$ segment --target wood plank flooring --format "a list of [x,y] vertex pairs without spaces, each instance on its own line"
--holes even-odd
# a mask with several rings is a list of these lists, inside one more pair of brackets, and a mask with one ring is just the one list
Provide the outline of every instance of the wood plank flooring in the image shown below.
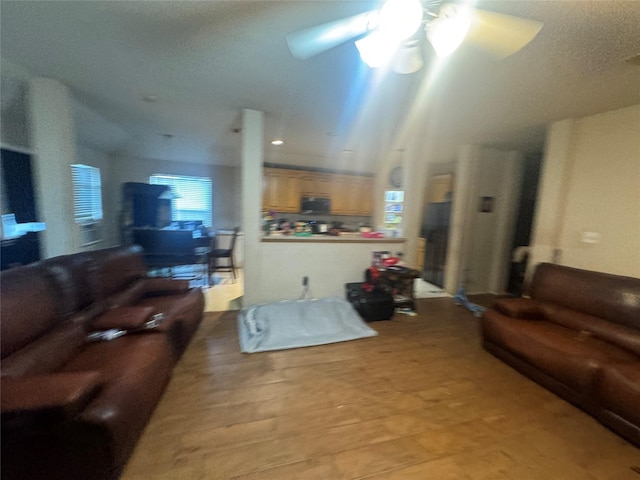
[[371,323],[380,336],[356,341],[302,349],[248,355],[238,352],[236,312],[207,313],[198,333],[175,370],[173,377],[124,474],[122,480],[177,479],[281,479],[395,479],[640,480],[640,451],[586,415],[523,376],[481,349],[477,319],[449,298],[419,299],[419,316],[396,315],[391,321]]

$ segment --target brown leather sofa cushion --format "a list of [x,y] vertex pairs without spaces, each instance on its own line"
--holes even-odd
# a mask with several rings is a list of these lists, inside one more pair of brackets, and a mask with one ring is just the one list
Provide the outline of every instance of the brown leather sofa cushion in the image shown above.
[[145,323],[150,320],[154,313],[153,307],[122,307],[108,311],[96,318],[92,324],[93,330],[107,330],[111,329],[126,330],[136,330],[144,327]]
[[603,406],[607,409],[623,417],[636,425],[640,425],[640,360],[630,363],[614,363],[603,366],[599,381],[598,397]]
[[640,299],[640,282],[635,278],[621,276],[572,268],[553,264],[544,263],[537,266],[536,270],[531,283],[530,296],[536,300],[551,303],[617,323],[633,328],[640,329],[640,317],[639,313]]
[[586,331],[595,336],[607,342],[620,347],[636,355],[640,356],[640,330],[618,323],[613,323],[601,318],[586,314],[560,306],[551,304],[544,302],[538,302],[538,308],[543,314],[545,318],[552,322],[572,329],[578,331]]
[[80,417],[82,421],[92,425],[100,425],[106,427],[114,439],[115,456],[118,462],[123,461],[133,448],[169,380],[174,362],[173,354],[166,335],[154,334],[126,335],[113,341],[97,342],[91,343],[61,370],[65,372],[83,372],[89,370],[99,370],[103,387],[99,394],[82,412]]
[[139,279],[134,281],[122,290],[111,295],[105,298],[105,303],[108,309],[116,309],[118,308],[136,305],[144,295],[144,289],[143,280]]
[[42,261],[42,267],[52,284],[52,289],[55,293],[60,315],[69,316],[92,305],[95,300],[94,296],[96,291],[95,278],[95,267],[90,258],[90,251],[77,254],[73,254],[50,258]]
[[487,310],[483,318],[483,331],[486,338],[520,358],[525,360],[543,372],[568,386],[575,391],[589,393],[593,391],[596,374],[601,366],[612,361],[617,362],[633,362],[637,357],[622,349],[603,341],[584,331],[578,331],[548,322],[532,322],[528,320],[506,318],[496,311]]
[[87,333],[84,324],[77,322],[67,321],[27,345],[15,353],[3,359],[0,366],[3,375],[11,375],[16,376],[49,374],[56,371],[69,361],[86,342]]
[[529,298],[508,298],[506,299],[500,299],[495,302],[494,308],[508,316],[513,318],[528,319],[542,318],[543,314],[537,302]]
[[156,312],[160,312],[164,315],[164,320],[157,330],[165,332],[168,334],[174,346],[176,354],[179,357],[186,348],[190,340],[196,331],[200,322],[202,312],[204,308],[204,297],[199,289],[191,289],[185,293],[181,293],[147,297],[138,303],[139,306],[148,306],[153,307]]
[[51,286],[38,266],[29,266],[4,271],[0,277],[0,291],[3,297],[0,303],[1,333],[0,331],[1,355],[3,359],[22,348],[55,327],[59,320],[56,310],[55,298],[51,291]]
[[124,290],[132,283],[137,280],[146,276],[147,269],[142,256],[142,249],[136,245],[124,248],[120,247],[115,247],[91,252],[96,265],[96,279],[97,291],[95,295],[96,299],[101,300],[105,299]]
[[142,280],[144,287],[144,291],[147,296],[164,295],[174,293],[182,293],[187,292],[190,288],[188,280],[181,280],[165,278],[146,278]]
[[2,392],[1,401],[3,427],[7,427],[3,422],[18,422],[22,420],[40,421],[62,420],[75,416],[95,396],[100,387],[100,373],[93,371],[88,372],[68,373],[59,373],[18,377],[2,377],[1,382]]
[[142,278],[134,281],[121,291],[113,294],[106,298],[106,303],[110,309],[136,305],[145,297],[164,296],[162,295],[185,293],[190,289],[188,280],[177,280],[166,278]]

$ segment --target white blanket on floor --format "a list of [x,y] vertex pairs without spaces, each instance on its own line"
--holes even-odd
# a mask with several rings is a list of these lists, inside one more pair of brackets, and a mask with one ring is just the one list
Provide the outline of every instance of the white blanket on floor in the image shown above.
[[250,307],[241,311],[238,317],[238,331],[241,350],[246,353],[287,349],[345,341],[374,336],[378,333],[369,327],[361,318],[348,301],[338,298],[328,298],[315,300],[284,301]]

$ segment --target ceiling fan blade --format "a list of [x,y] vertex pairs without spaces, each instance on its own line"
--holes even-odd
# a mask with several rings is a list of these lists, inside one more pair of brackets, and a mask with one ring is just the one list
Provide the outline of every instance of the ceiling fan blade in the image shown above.
[[377,12],[373,10],[312,27],[287,35],[286,38],[289,48],[294,57],[298,58],[303,60],[328,50],[369,31],[371,22]]
[[519,51],[534,39],[543,26],[542,22],[474,8],[471,17],[471,24],[465,42],[471,42],[499,58],[505,58]]

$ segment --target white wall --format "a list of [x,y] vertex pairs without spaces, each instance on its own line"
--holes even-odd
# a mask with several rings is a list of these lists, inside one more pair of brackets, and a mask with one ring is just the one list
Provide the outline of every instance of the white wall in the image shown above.
[[404,243],[342,243],[338,241],[322,243],[285,242],[262,242],[260,246],[259,265],[261,280],[252,292],[250,301],[245,305],[300,298],[302,290],[302,277],[307,276],[312,296],[317,299],[334,296],[345,298],[345,283],[364,282],[365,271],[371,264],[373,251],[404,252]]
[[75,252],[79,242],[79,231],[76,227],[73,216],[73,201],[72,182],[70,165],[75,163],[75,136],[71,95],[66,86],[55,80],[46,78],[34,78],[29,83],[29,97],[28,107],[31,145],[33,152],[34,187],[39,219],[46,223],[46,230],[41,233],[42,256],[46,258]]
[[34,75],[24,67],[0,55],[0,93],[1,105],[0,140],[4,145],[9,146],[30,149],[28,120],[26,103],[27,91],[26,79],[32,78]]
[[[151,174],[166,174],[209,177],[212,181],[213,195],[213,229],[231,229],[241,225],[241,205],[242,197],[240,177],[241,173],[241,168],[195,163],[177,162],[120,155],[115,155],[110,158],[112,177],[112,188],[111,195],[116,199],[114,204],[116,219],[116,223],[121,208],[122,183],[129,182],[137,182],[148,183]],[[116,224],[116,231],[120,231]]]
[[[549,129],[534,225],[530,271],[537,263],[555,260],[564,265],[609,273],[640,277],[640,105],[629,107],[584,118],[564,120],[553,124]],[[596,243],[585,242],[583,237],[590,232],[596,234]]]
[[[523,170],[523,158],[519,153],[472,146],[461,147],[455,175],[456,181],[453,197],[452,214],[445,277],[445,289],[451,294],[463,283],[468,293],[489,293],[500,294],[506,291],[510,263],[513,232],[519,206],[519,187]],[[493,197],[493,207],[491,212],[480,212],[480,202],[482,197]]]

